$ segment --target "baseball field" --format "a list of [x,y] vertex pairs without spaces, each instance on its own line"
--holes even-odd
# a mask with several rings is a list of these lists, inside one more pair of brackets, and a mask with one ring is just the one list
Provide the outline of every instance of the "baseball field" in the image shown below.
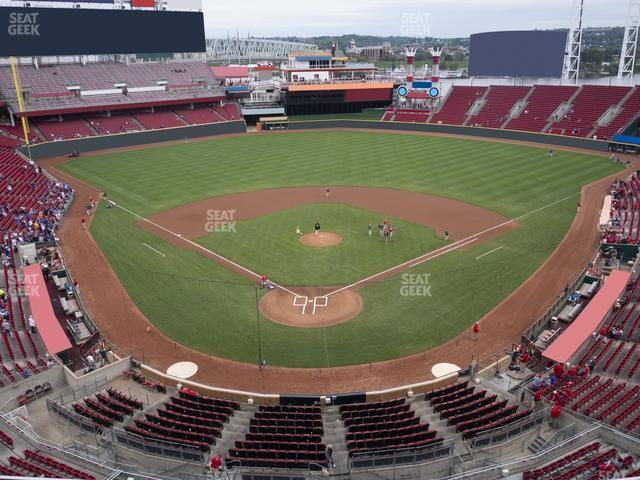
[[[619,167],[600,157],[562,150],[549,157],[546,148],[463,139],[380,132],[324,131],[240,136],[83,157],[58,166],[60,170],[107,193],[116,206],[110,209],[102,201],[91,223],[90,232],[136,305],[161,333],[184,345],[218,357],[251,363],[265,358],[270,365],[289,367],[329,367],[375,362],[396,358],[433,348],[464,332],[524,282],[545,261],[563,239],[575,216],[581,187],[618,171]],[[321,231],[339,236],[339,244],[324,247],[305,244],[295,232],[311,233],[316,222],[322,225]],[[386,243],[378,233],[378,225],[386,221],[394,225],[394,237]],[[257,288],[259,274],[266,274],[275,288]],[[327,299],[311,314],[310,298]],[[374,226],[373,236],[368,235],[368,223]]]

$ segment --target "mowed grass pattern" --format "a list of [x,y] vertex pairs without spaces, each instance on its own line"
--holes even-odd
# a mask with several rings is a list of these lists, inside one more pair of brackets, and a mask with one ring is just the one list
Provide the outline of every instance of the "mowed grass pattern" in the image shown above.
[[[445,196],[482,206],[512,218],[566,198],[561,202],[522,221],[519,229],[472,248],[451,253],[414,268],[411,272],[431,274],[431,297],[406,297],[401,294],[402,276],[397,276],[359,290],[364,299],[364,310],[355,320],[325,329],[294,329],[260,319],[263,356],[273,365],[319,367],[372,362],[414,353],[433,347],[463,331],[519,286],[549,255],[564,236],[574,216],[581,186],[619,170],[604,158],[558,150],[550,160],[544,148],[449,138],[366,132],[305,132],[247,136],[76,159],[61,169],[108,192],[115,201],[144,216],[208,197],[265,188],[314,185],[391,187]],[[257,362],[257,323],[254,284],[196,253],[178,249],[135,226],[135,219],[121,210],[100,208],[91,231],[137,305],[163,332],[179,342],[208,353],[246,362]],[[143,241],[168,255],[163,259],[142,245]],[[503,249],[476,261],[477,256],[499,246]],[[257,247],[256,258],[267,253]]]
[[[379,234],[377,225],[384,220],[380,214],[351,206],[333,203],[302,206],[239,222],[235,226],[235,232],[223,232],[213,233],[197,240],[198,243],[256,272],[267,273],[272,280],[284,285],[346,285],[410,260],[445,245],[444,240],[437,237],[433,229],[391,217],[384,217],[395,226],[394,238],[386,243]],[[332,232],[342,236],[342,244],[328,248],[320,248],[303,245],[295,232],[298,225],[304,233],[313,233],[315,221],[320,223],[322,231]],[[367,226],[370,220],[375,228],[374,235],[368,237]]]

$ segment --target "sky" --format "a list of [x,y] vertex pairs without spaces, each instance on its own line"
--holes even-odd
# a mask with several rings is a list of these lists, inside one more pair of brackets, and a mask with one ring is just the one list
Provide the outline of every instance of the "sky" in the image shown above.
[[[393,35],[425,37],[430,36],[442,38],[465,37],[473,33],[500,30],[516,30],[568,28],[572,18],[572,0],[323,0],[319,1],[289,0],[204,0],[205,22],[208,37],[225,37],[239,33],[241,37],[304,36],[356,34],[386,36]],[[628,0],[585,0],[584,17],[585,26],[625,26]]]

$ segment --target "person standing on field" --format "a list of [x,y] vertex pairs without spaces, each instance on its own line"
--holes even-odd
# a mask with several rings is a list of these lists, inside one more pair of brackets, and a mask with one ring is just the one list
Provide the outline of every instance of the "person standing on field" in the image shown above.
[[368,226],[368,236],[372,237],[372,229],[373,227],[371,221],[369,221]]
[[320,222],[316,222],[316,223],[314,227],[315,231],[315,232],[316,237],[319,233],[321,227],[319,223]]
[[445,241],[448,241],[449,235],[448,227],[447,229],[445,226],[444,233],[444,237]]
[[474,337],[474,341],[477,341],[478,339],[478,335],[480,330],[479,328],[479,324],[477,323],[475,323],[472,328],[473,335]]

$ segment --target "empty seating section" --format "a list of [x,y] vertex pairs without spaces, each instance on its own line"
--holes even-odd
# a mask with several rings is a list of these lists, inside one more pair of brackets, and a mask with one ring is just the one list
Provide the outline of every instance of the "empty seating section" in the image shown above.
[[[41,95],[67,93],[66,85],[68,81],[62,72],[62,66],[56,65],[44,66],[38,69],[30,65],[20,65],[18,69],[22,88],[33,94],[39,94]],[[0,94],[7,100],[15,98],[15,92],[13,84],[13,76],[10,67],[0,67]]]
[[22,142],[15,138],[9,136],[5,136],[1,134],[0,135],[0,147],[5,147],[14,148],[22,143]]
[[85,121],[84,119],[78,118],[68,118],[63,121],[53,120],[35,120],[34,123],[48,141],[69,139],[94,136],[96,134]]
[[576,91],[578,87],[572,86],[563,86],[535,85],[531,93],[528,98],[528,102],[523,110],[518,117],[508,122],[505,127],[507,129],[537,132],[541,132],[545,127],[549,121],[549,117],[556,111],[561,104],[568,101]]
[[528,410],[518,411],[518,405],[509,405],[506,400],[499,400],[496,395],[488,395],[485,390],[480,390],[466,382],[461,382],[426,394],[426,398],[436,413],[440,414],[441,419],[446,419],[449,425],[456,425],[456,431],[461,433],[463,439],[472,438],[486,431],[505,426],[529,416],[532,412]]
[[[198,62],[158,63],[136,63],[128,65],[121,63],[106,62],[102,63],[43,65],[37,68],[33,65],[20,65],[18,69],[22,87],[28,94],[26,100],[27,111],[39,111],[60,108],[94,105],[131,104],[143,101],[157,101],[206,97],[218,99],[223,97],[224,93],[219,87],[219,83],[205,63]],[[17,104],[10,67],[0,67],[0,95],[17,111]],[[121,89],[124,84],[126,91],[113,92],[114,89]],[[143,91],[135,91],[135,89],[147,89]],[[88,91],[92,94],[79,94]]]
[[430,123],[438,123],[456,125],[461,125],[465,120],[468,111],[475,102],[484,95],[488,87],[458,86],[454,86],[445,100],[439,111],[431,118]]
[[[14,126],[7,124],[0,124],[0,142],[3,138],[7,137],[18,140],[18,144],[24,143],[24,136],[23,129],[21,124],[16,118],[16,125]],[[34,131],[30,130],[28,134],[30,141],[37,141],[38,137]]]
[[[536,132],[542,132],[551,120],[551,116],[562,104],[567,102],[577,93],[563,118],[558,119],[549,128],[549,133],[586,137],[593,133],[598,139],[609,139],[637,117],[640,111],[640,89],[627,87],[593,85],[573,86],[539,85],[531,86],[515,86],[494,85],[487,87],[454,86],[436,114],[429,119],[431,111],[406,108],[398,108],[388,107],[380,120],[420,123],[437,123],[474,126],[489,128],[500,128]],[[629,93],[631,93],[607,126],[597,128],[597,121],[612,107],[619,105]],[[475,101],[484,96],[485,102],[473,116],[467,116]],[[515,118],[509,118],[517,103],[526,99],[524,107]]]
[[[39,468],[43,468],[53,472],[55,477],[65,477],[84,480],[95,480],[95,477],[80,470],[70,466],[52,458],[30,450],[25,450],[24,453],[26,460],[26,462],[22,464],[16,463],[17,466],[22,466],[28,463],[32,466],[35,465]],[[34,469],[30,471],[37,473]],[[25,467],[29,469],[33,467]]]
[[398,109],[395,114],[395,121],[404,122],[422,123],[426,123],[430,112],[422,110],[416,110]]
[[144,130],[144,127],[132,117],[126,113],[124,114],[117,114],[110,117],[102,116],[89,116],[85,117],[86,121],[101,135],[107,135],[117,133],[121,133],[129,131]]
[[82,87],[83,90],[100,90],[114,88],[114,75],[108,70],[113,70],[117,64],[110,64],[109,66],[101,64],[89,64],[85,65],[77,64],[67,64],[61,69],[61,73],[67,79],[69,85]]
[[183,448],[196,449],[207,453],[220,435],[224,425],[239,407],[238,403],[230,401],[215,399],[180,391],[154,413],[146,412],[144,418],[138,417],[134,419],[133,423],[125,426],[125,430],[133,434],[144,437],[149,440],[175,444]]
[[[30,120],[31,129],[29,135],[32,142],[49,141],[122,133],[130,131],[165,128],[189,125],[195,125],[237,120],[243,118],[235,102],[221,105],[196,104],[194,108],[186,107],[177,107],[172,110],[163,108],[153,112],[149,111],[117,112],[110,116],[94,114],[88,114],[81,116],[63,116],[61,121],[59,115],[53,118],[39,117]],[[22,127],[0,124],[0,147],[9,147],[13,148],[23,143]]]
[[632,121],[637,118],[640,111],[640,88],[635,87],[632,93],[626,100],[622,106],[622,110],[618,114],[607,126],[601,127],[596,130],[595,135],[599,139],[610,139],[617,133]]
[[568,113],[565,114],[563,118],[553,124],[548,132],[557,134],[587,137],[596,126],[596,122],[609,108],[616,105],[623,99],[630,89],[629,87],[602,86],[592,85],[584,85],[574,100]]
[[443,438],[437,436],[436,430],[430,430],[428,424],[420,422],[420,418],[410,409],[410,405],[403,399],[389,401],[346,405],[340,407],[341,417],[347,430],[346,441],[349,455],[367,453],[367,454],[388,453],[395,450],[433,446],[437,446],[443,442]]
[[468,125],[474,126],[494,128],[500,128],[505,122],[516,103],[524,98],[530,90],[531,87],[510,86],[491,86],[486,97],[486,102],[478,114],[469,118]]
[[240,119],[241,118],[241,114],[236,103],[226,103],[222,105],[215,104],[211,106],[212,110],[218,114],[224,119],[228,121]]
[[136,410],[142,410],[143,405],[140,401],[131,397],[112,388],[108,388],[105,392],[99,392],[93,397],[87,397],[81,402],[74,403],[72,407],[78,414],[84,416],[93,420],[97,426],[112,427],[115,422],[121,422],[125,421],[125,417],[132,417]]
[[250,421],[249,431],[243,440],[236,441],[235,447],[230,449],[226,464],[250,467],[261,467],[317,470],[327,466],[325,454],[326,446],[321,440],[324,433],[320,407],[312,407],[277,405],[278,406],[261,406]]
[[0,430],[0,443],[4,444],[6,446],[10,449],[14,449],[14,443],[12,438],[4,432]]
[[192,125],[213,123],[225,120],[225,119],[208,107],[197,107],[193,109],[184,108],[182,109],[174,109],[175,113],[179,115],[185,122]]
[[[556,480],[567,480],[579,478],[585,479],[614,478],[627,477],[624,473],[632,467],[635,461],[634,457],[629,455],[621,456],[616,448],[604,447],[598,442],[593,442],[578,449],[537,469],[525,471],[522,475],[522,480],[535,480],[552,478]],[[614,477],[616,470],[618,477]]]
[[241,118],[241,113],[237,104],[235,103],[225,103],[222,107],[225,113],[228,120],[237,120]]
[[137,112],[133,114],[136,120],[142,124],[146,129],[157,129],[175,127],[188,125],[184,120],[182,120],[174,111],[158,111],[154,112]]

